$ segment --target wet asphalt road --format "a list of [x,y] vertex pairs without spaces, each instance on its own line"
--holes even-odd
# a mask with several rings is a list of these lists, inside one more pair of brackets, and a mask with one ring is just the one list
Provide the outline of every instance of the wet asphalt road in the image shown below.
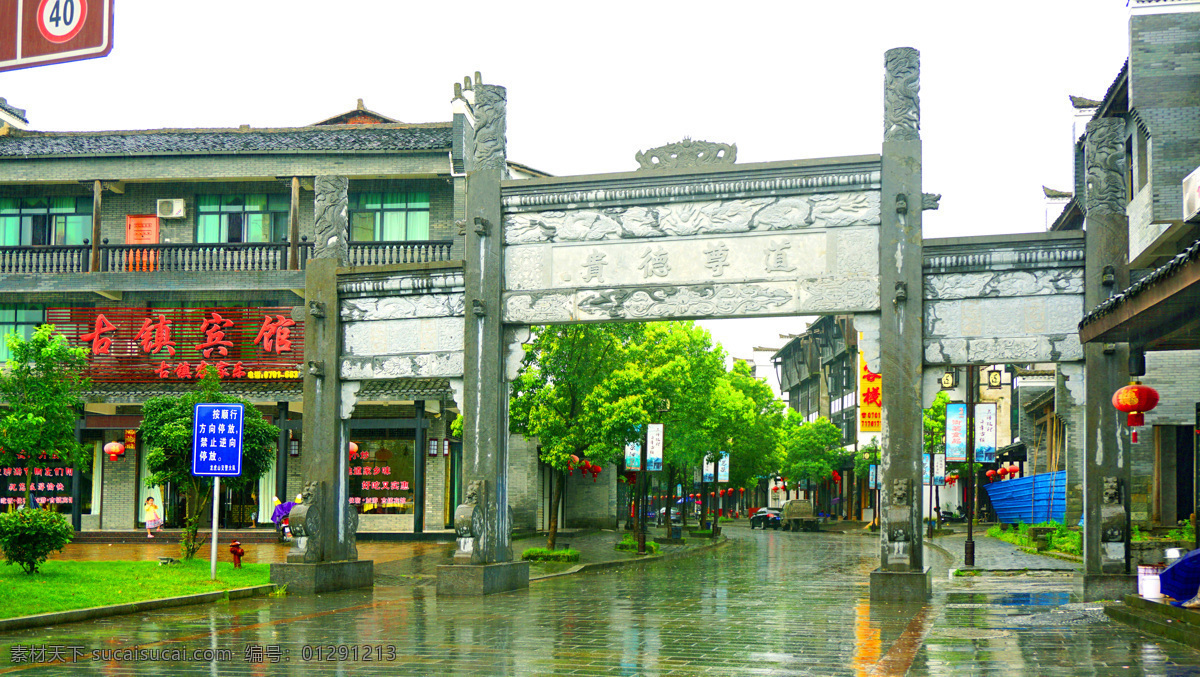
[[[390,575],[376,589],[303,597],[264,598],[147,613],[0,635],[0,674],[57,675],[308,675],[312,674],[467,675],[1166,675],[1200,674],[1200,653],[1170,642],[1154,640],[1106,619],[1090,605],[1071,605],[1071,572],[948,580],[949,559],[930,549],[926,560],[935,570],[935,594],[926,606],[871,605],[867,575],[877,564],[876,539],[852,534],[763,532],[730,527],[728,546],[684,559],[534,582],[529,590],[480,598],[437,598],[429,577]],[[33,659],[74,656],[74,663],[32,664]],[[137,647],[146,654],[122,654]]]

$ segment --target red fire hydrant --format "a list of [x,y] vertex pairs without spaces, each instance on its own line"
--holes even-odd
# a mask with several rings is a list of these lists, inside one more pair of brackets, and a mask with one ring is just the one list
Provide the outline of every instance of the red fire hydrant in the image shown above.
[[234,540],[231,544],[229,550],[233,557],[234,567],[237,568],[241,568],[241,559],[245,554],[244,549],[240,547],[240,541]]

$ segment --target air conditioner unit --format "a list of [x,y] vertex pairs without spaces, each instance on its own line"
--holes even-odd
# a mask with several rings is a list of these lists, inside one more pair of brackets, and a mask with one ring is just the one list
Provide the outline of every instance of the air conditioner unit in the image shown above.
[[185,199],[159,199],[157,202],[157,216],[160,218],[183,218],[185,215]]
[[1200,169],[1197,169],[1183,179],[1182,184],[1183,208],[1183,220],[1195,223],[1200,222]]

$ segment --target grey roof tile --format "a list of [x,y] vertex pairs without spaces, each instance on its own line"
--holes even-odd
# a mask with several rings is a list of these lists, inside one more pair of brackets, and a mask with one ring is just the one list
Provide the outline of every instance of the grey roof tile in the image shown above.
[[160,130],[150,131],[49,133],[45,132],[28,132],[0,137],[0,158],[13,158],[80,155],[233,154],[250,154],[259,152],[387,152],[449,149],[451,145],[451,123],[436,123],[427,125],[356,125],[304,128],[229,130]]
[[11,104],[9,104],[6,98],[0,96],[0,109],[2,109],[6,112],[26,123],[28,123],[25,110],[17,108]]

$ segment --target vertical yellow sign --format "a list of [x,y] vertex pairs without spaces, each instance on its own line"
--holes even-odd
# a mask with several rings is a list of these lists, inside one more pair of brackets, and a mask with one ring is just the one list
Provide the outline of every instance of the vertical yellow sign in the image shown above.
[[860,432],[881,432],[881,418],[882,406],[881,391],[882,379],[881,375],[870,371],[861,351],[859,355],[858,386],[859,425]]

